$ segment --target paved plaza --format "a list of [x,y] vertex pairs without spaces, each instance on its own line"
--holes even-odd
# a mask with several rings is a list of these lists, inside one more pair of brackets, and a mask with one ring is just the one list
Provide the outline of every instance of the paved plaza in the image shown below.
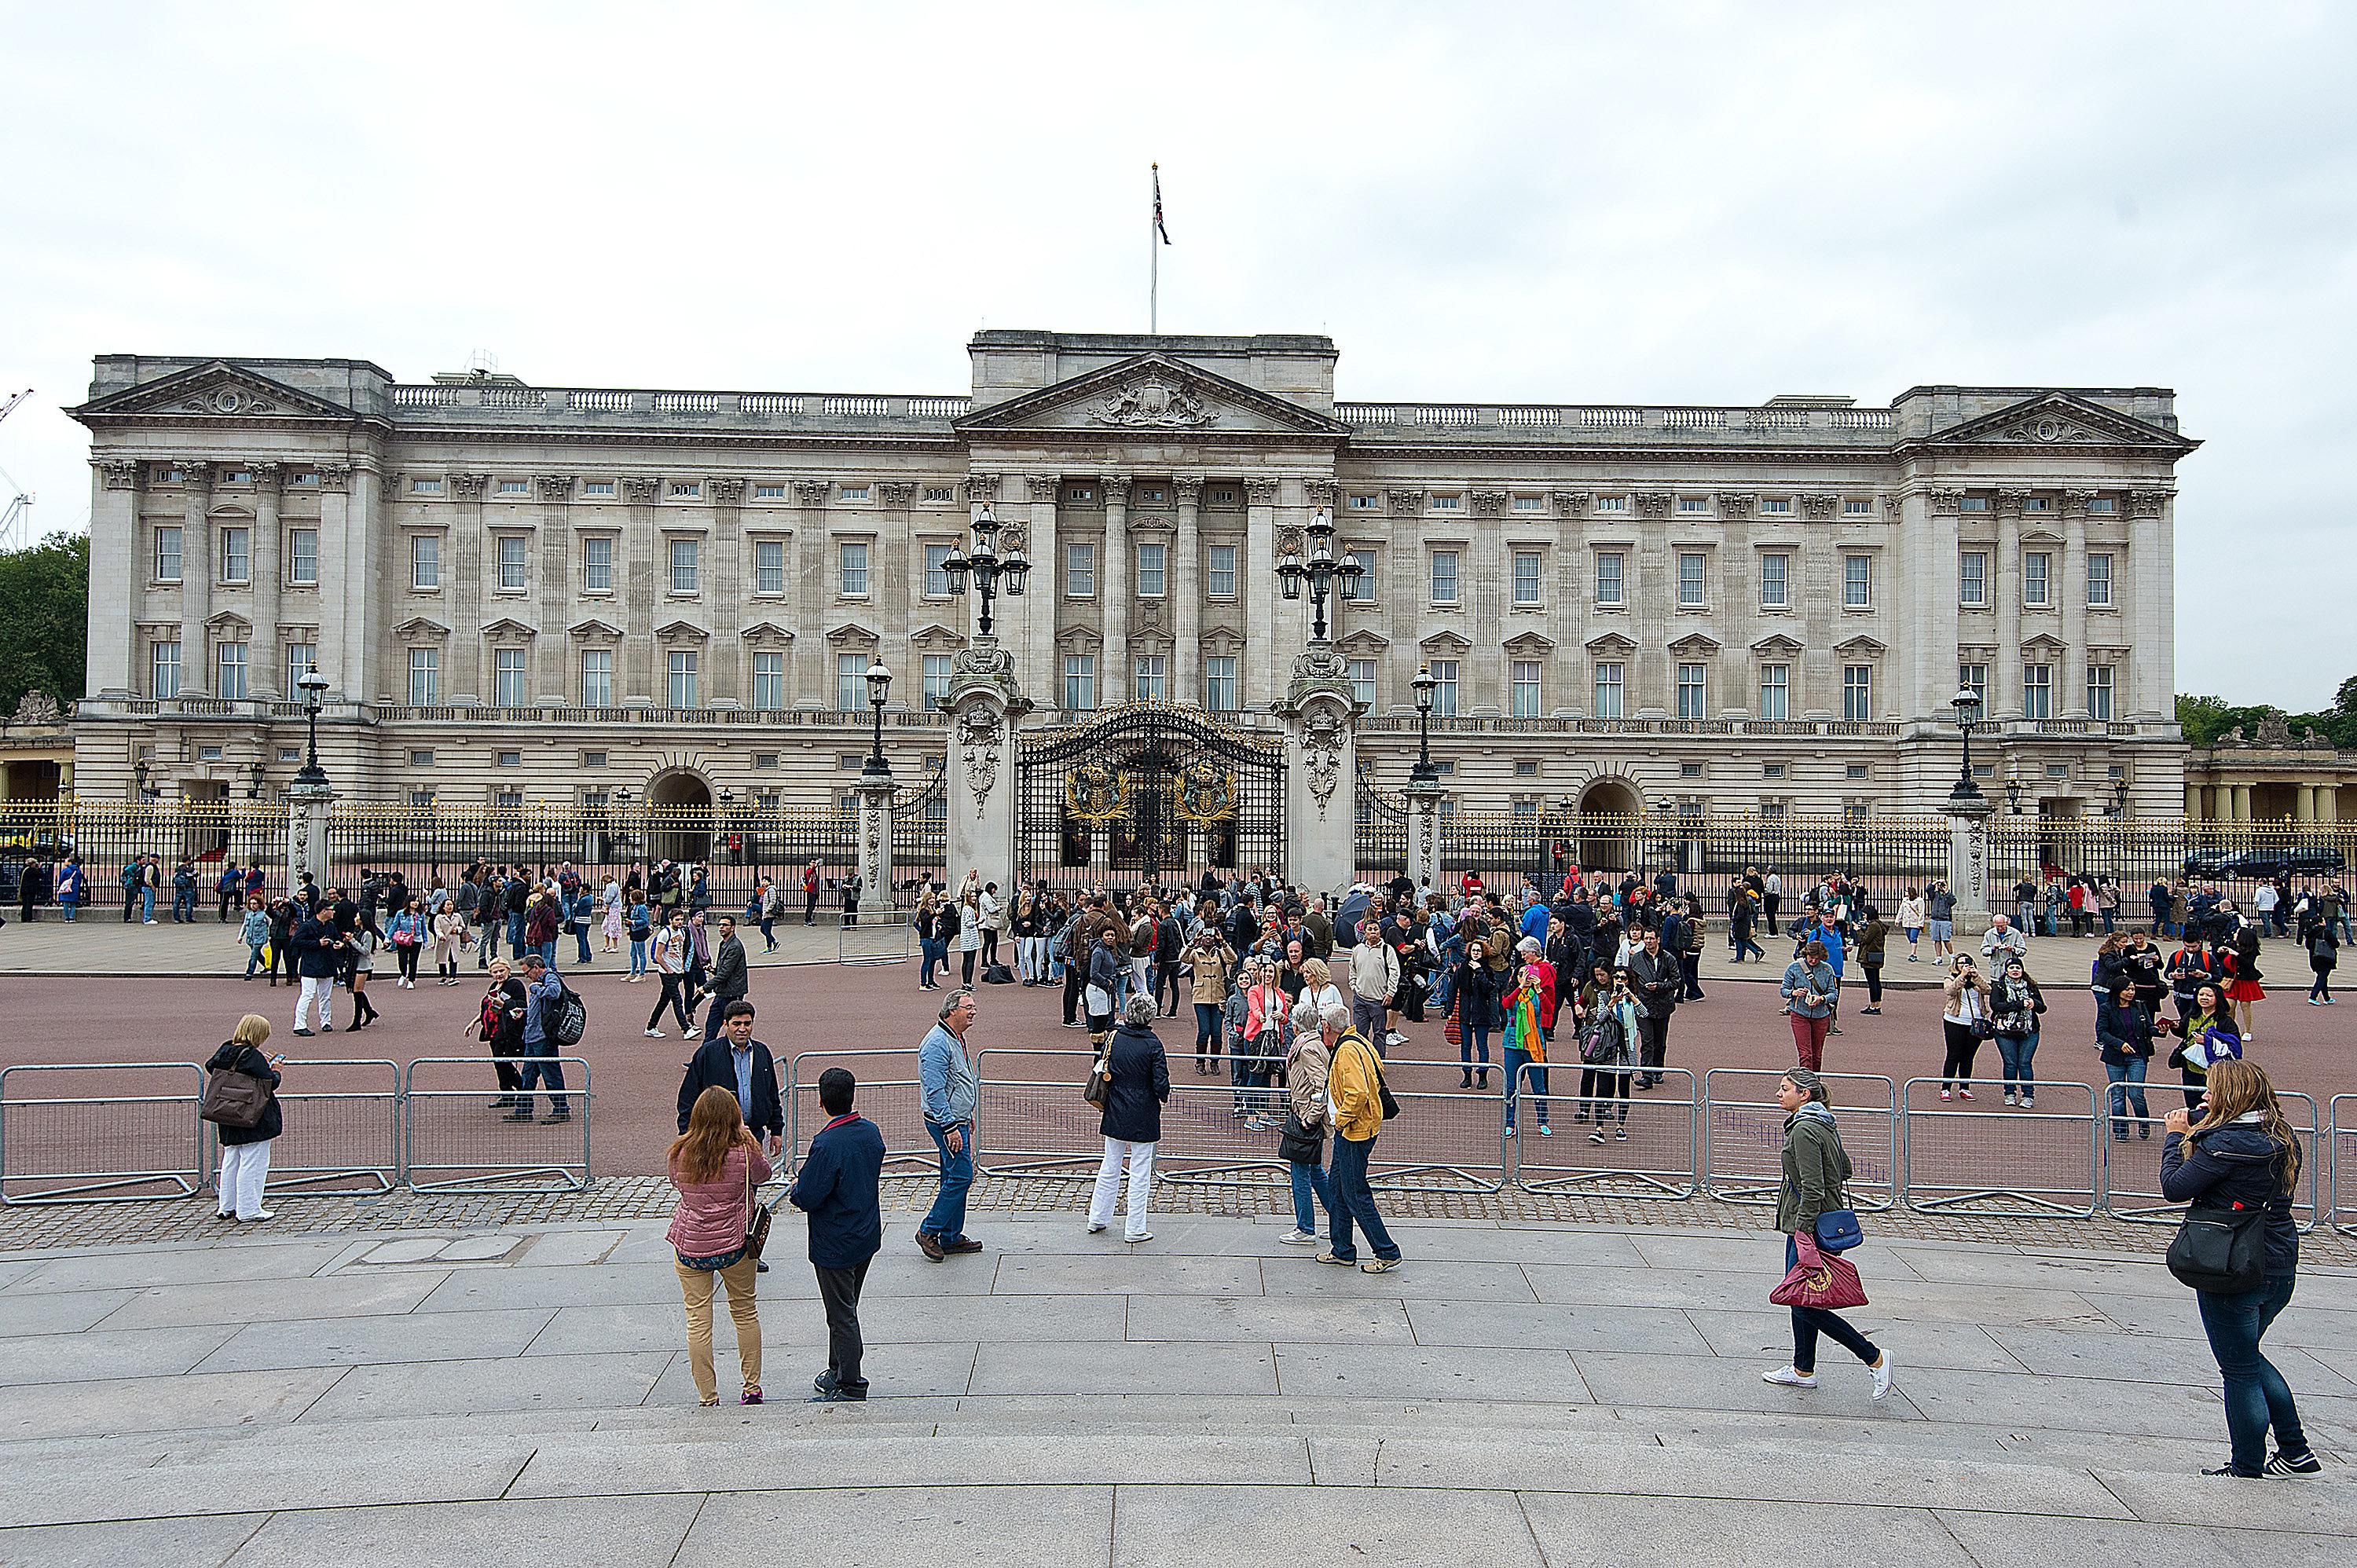
[[1813,1392],[1759,1381],[1788,1351],[1772,1238],[1730,1230],[1411,1222],[1398,1232],[1410,1264],[1388,1277],[1319,1268],[1269,1220],[1170,1215],[1140,1247],[1083,1235],[1077,1215],[982,1215],[984,1255],[928,1264],[896,1214],[866,1291],[873,1399],[864,1407],[804,1407],[797,1396],[823,1359],[823,1327],[796,1222],[781,1223],[762,1294],[770,1406],[696,1410],[662,1223],[314,1238],[280,1227],[202,1244],[10,1254],[0,1265],[0,1563],[447,1563],[493,1552],[502,1561],[657,1565],[745,1554],[806,1564],[1206,1563],[1233,1556],[1397,1564],[1758,1563],[1765,1541],[1806,1541],[1816,1559],[1871,1563],[2039,1564],[2120,1558],[2298,1565],[2343,1563],[2357,1523],[2357,1268],[2311,1266],[2272,1341],[2329,1468],[2320,1480],[2202,1480],[2225,1444],[2215,1379],[2189,1295],[2146,1255],[1878,1240],[1858,1256],[1874,1301],[1855,1318],[1898,1359],[1898,1388],[1878,1405],[1859,1368],[1828,1355]]

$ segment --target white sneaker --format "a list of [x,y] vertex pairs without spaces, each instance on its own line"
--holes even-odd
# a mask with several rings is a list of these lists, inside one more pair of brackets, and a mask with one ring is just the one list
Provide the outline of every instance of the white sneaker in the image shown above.
[[1763,1381],[1774,1385],[1813,1389],[1818,1385],[1814,1374],[1802,1374],[1788,1366],[1760,1374]]
[[1087,1233],[1092,1235],[1103,1232],[1108,1228],[1105,1223],[1091,1221],[1087,1225],[1086,1230]]
[[650,1028],[644,1031],[644,1036],[649,1038],[661,1039],[668,1037],[664,1032],[657,1029]]
[[1407,1037],[1403,1034],[1397,1031],[1391,1031],[1386,1033],[1385,1041],[1387,1048],[1396,1047],[1407,1044]]
[[1872,1397],[1878,1401],[1884,1399],[1891,1386],[1895,1369],[1893,1358],[1887,1348],[1883,1352],[1878,1365],[1871,1369],[1873,1379]]
[[1320,1243],[1321,1238],[1315,1233],[1296,1229],[1288,1231],[1278,1239],[1282,1243],[1291,1245],[1315,1245]]
[[1125,1234],[1123,1240],[1127,1243],[1141,1243],[1153,1240],[1153,1233],[1149,1231],[1143,1231],[1133,1234]]
[[2017,1102],[2015,1094],[2007,1091],[2004,1096],[2004,1103],[2007,1106],[2014,1106]]

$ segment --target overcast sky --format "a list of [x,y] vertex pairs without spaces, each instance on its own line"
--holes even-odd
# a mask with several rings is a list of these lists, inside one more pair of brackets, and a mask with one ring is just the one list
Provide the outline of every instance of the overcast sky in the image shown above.
[[1747,403],[1785,392],[1843,392],[1877,404],[1916,383],[2170,385],[2199,451],[2179,468],[2178,689],[2314,708],[2351,672],[2348,440],[2357,425],[2356,5],[1331,5],[700,6],[684,21],[654,5],[142,6],[0,0],[0,59],[9,62],[0,225],[0,391],[38,390],[0,429],[0,467],[35,494],[38,528],[86,527],[90,482],[83,432],[57,410],[81,399],[96,352],[357,357],[416,381],[488,350],[504,370],[546,385],[956,392],[968,383],[963,343],[977,326],[1144,330],[1148,160],[1160,160],[1173,247],[1163,253],[1165,330],[1329,332],[1343,397]]

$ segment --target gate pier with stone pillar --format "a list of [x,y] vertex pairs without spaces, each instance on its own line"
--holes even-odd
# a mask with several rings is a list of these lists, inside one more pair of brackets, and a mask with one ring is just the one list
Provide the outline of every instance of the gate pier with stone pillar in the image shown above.
[[1011,888],[1020,878],[1015,853],[1016,787],[1014,722],[1031,707],[1017,682],[1013,659],[993,635],[983,634],[954,656],[944,703],[951,716],[943,877],[951,888],[959,886],[967,869],[979,867],[985,879]]
[[1339,894],[1354,881],[1358,774],[1354,724],[1356,705],[1345,660],[1330,644],[1319,639],[1297,659],[1292,681],[1280,710],[1285,724],[1286,842],[1289,853],[1284,874],[1287,880],[1309,891]]

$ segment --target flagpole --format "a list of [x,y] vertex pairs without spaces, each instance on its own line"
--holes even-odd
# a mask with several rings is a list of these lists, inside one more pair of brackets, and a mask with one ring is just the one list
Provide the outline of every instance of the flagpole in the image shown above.
[[1150,177],[1154,178],[1153,202],[1149,217],[1149,335],[1158,335],[1158,254],[1159,245],[1158,224],[1158,164],[1150,166]]

